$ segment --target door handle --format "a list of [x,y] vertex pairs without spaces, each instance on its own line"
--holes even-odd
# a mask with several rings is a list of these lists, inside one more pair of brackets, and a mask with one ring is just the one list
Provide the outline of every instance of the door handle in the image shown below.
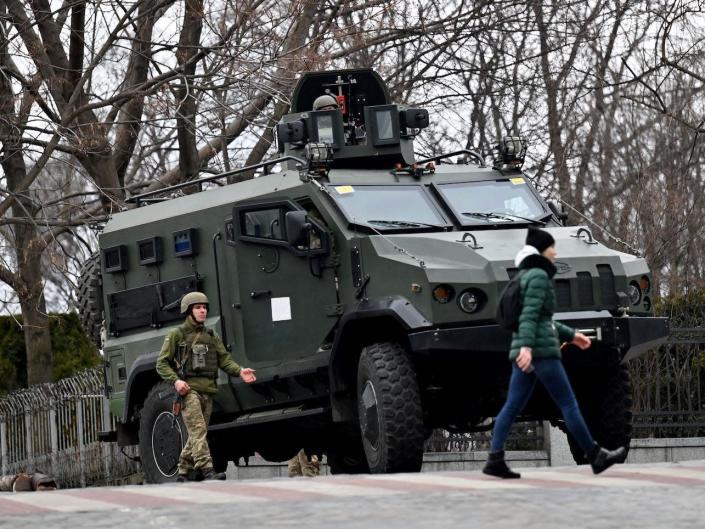
[[254,299],[263,296],[271,296],[271,291],[269,290],[261,290],[259,291],[251,291],[250,293],[250,297]]

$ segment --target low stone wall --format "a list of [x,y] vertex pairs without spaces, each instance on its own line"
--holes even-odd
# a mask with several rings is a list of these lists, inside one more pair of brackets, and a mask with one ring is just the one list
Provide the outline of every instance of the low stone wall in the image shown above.
[[[705,438],[668,438],[664,439],[636,439],[632,440],[627,463],[676,462],[690,460],[705,460]],[[547,449],[538,451],[508,451],[506,457],[512,467],[570,466],[575,464],[570,454],[565,435],[556,428],[546,428],[551,434],[546,436]],[[467,452],[425,453],[422,471],[428,472],[481,470],[487,458],[487,451]],[[259,457],[249,458],[249,465],[236,467],[232,462],[227,470],[228,479],[267,479],[287,476],[287,463],[274,463],[266,461]],[[329,474],[324,457],[321,467],[321,474]]]
[[644,439],[633,439],[631,443],[630,450],[627,462],[632,463],[673,462],[692,460],[705,460],[705,438],[666,438],[662,439],[652,438]]
[[[429,472],[471,470],[480,470],[487,458],[487,452],[425,453],[422,471]],[[288,476],[286,463],[271,463],[257,456],[249,459],[248,466],[242,465],[238,467],[231,463],[228,468],[227,475],[229,479],[268,479]],[[531,467],[548,466],[549,462],[547,453],[543,451],[516,451],[507,453],[507,458],[513,467]],[[328,468],[324,457],[321,467],[321,474],[329,474]]]

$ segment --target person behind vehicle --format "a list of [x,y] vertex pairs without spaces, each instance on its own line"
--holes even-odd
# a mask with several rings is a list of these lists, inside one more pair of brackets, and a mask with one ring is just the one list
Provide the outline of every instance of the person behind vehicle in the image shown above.
[[335,110],[340,109],[336,98],[329,94],[323,94],[315,99],[312,106],[312,110],[315,111]]
[[526,244],[516,256],[515,263],[519,268],[522,305],[517,332],[513,333],[509,358],[513,363],[507,399],[495,422],[488,461],[483,469],[483,473],[502,478],[519,478],[520,474],[510,470],[504,459],[504,445],[512,423],[525,406],[533,392],[538,379],[560,410],[569,431],[585,454],[595,474],[602,472],[615,463],[623,463],[627,454],[625,446],[610,451],[600,447],[594,440],[587,427],[561,361],[559,340],[572,343],[584,350],[591,346],[590,338],[559,322],[551,320],[556,303],[552,279],[556,272],[554,264],[557,255],[554,238],[546,231],[529,227]]
[[156,364],[156,370],[163,379],[173,384],[176,391],[182,400],[180,412],[188,432],[188,440],[181,452],[178,465],[178,481],[205,479],[210,480],[227,478],[223,472],[215,472],[207,441],[207,429],[213,405],[213,397],[218,391],[216,381],[219,368],[232,376],[241,377],[246,384],[256,381],[255,370],[241,367],[233,361],[218,335],[204,326],[208,311],[208,298],[202,292],[190,292],[183,296],[181,303],[181,313],[187,316],[185,322],[167,335]]
[[320,461],[317,455],[314,454],[309,457],[303,448],[297,454],[288,461],[288,477],[295,477],[299,476],[310,477],[314,477],[320,475]]

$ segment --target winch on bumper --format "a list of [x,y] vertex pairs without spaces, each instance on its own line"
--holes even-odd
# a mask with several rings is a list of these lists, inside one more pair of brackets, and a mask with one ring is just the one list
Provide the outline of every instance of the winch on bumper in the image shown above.
[[[666,342],[669,332],[668,318],[652,317],[622,317],[602,316],[588,317],[580,316],[575,313],[557,314],[555,319],[564,323],[589,336],[599,346],[613,348],[619,350],[622,363],[632,359]],[[426,356],[439,354],[444,355],[466,355],[476,353],[508,352],[512,335],[495,324],[469,327],[461,327],[430,330],[409,334],[408,338],[411,350],[416,355]]]

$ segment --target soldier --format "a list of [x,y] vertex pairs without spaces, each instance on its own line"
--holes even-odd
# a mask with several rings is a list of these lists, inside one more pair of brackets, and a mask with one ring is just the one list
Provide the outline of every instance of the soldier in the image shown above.
[[312,110],[317,111],[331,110],[335,110],[339,108],[336,98],[331,95],[327,94],[323,94],[315,99],[313,103]]
[[166,336],[156,367],[158,373],[165,380],[173,384],[176,391],[182,400],[181,413],[188,432],[188,441],[181,451],[178,467],[178,481],[197,479],[200,473],[205,480],[225,480],[225,472],[215,472],[206,437],[208,424],[212,410],[212,398],[217,392],[216,380],[219,367],[232,376],[239,376],[248,384],[256,381],[255,370],[241,367],[233,361],[218,335],[204,326],[208,311],[208,300],[204,293],[198,292],[190,292],[183,296],[181,303],[181,313],[187,316],[185,322]]

